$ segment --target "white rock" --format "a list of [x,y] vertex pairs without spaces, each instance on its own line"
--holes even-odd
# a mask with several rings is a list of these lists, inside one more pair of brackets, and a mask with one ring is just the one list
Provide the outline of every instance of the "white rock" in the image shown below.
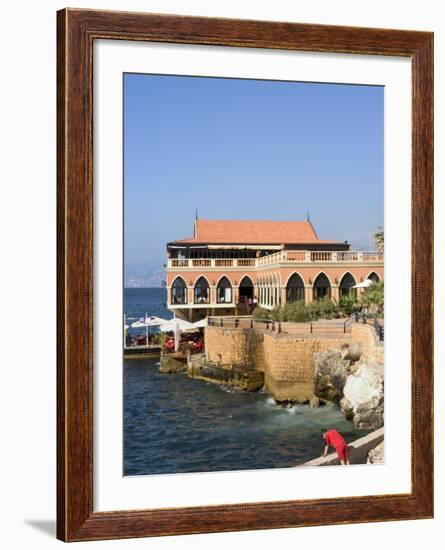
[[384,441],[380,442],[375,448],[370,450],[368,454],[367,461],[368,464],[384,464]]
[[342,408],[347,416],[351,418],[357,428],[362,429],[377,429],[383,425],[384,372],[383,365],[365,364],[359,367],[356,372],[348,376],[343,392]]

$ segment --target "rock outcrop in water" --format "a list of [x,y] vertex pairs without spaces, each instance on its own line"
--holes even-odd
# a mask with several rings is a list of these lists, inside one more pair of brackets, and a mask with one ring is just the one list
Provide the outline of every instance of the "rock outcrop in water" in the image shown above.
[[375,430],[383,426],[384,400],[384,365],[361,363],[361,346],[346,346],[340,350],[330,349],[314,354],[315,373],[314,380],[314,393],[320,400],[333,403],[340,404],[342,411],[346,418],[352,422],[357,429]]
[[354,362],[358,361],[361,357],[363,352],[363,347],[361,343],[357,342],[350,342],[352,343],[343,345],[341,351],[341,355],[342,359]]
[[182,361],[172,358],[167,355],[162,355],[160,363],[160,369],[159,369],[161,373],[172,373],[187,372],[187,366],[186,362]]
[[343,396],[343,389],[346,383],[347,378],[351,372],[351,361],[342,358],[342,352],[335,350],[330,349],[314,354],[315,371],[314,382],[314,395],[323,400],[339,404]]
[[348,376],[343,392],[344,396],[340,403],[342,411],[347,419],[351,420],[357,429],[363,429],[374,430],[384,425],[384,369],[383,365],[371,364],[364,364],[358,367],[356,372]]

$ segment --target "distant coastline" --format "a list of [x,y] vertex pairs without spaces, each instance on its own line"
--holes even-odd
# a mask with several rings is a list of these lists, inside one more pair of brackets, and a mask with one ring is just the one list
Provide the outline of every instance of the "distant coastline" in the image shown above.
[[158,285],[142,286],[143,285],[139,286],[133,285],[135,286],[124,286],[125,291],[126,290],[131,289],[163,289],[162,285]]
[[124,272],[124,288],[160,288],[165,280],[165,271],[161,268],[151,268],[145,265],[141,265],[127,264],[126,262]]

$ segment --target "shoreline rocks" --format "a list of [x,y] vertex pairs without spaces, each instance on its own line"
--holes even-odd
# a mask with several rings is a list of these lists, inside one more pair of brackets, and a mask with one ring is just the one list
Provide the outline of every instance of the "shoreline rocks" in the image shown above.
[[341,350],[330,349],[314,354],[314,394],[320,402],[331,403],[340,405],[342,412],[347,420],[351,421],[356,429],[373,430],[380,428],[384,423],[384,366],[379,364],[365,364],[360,361],[362,354],[362,345],[354,344],[343,346]]
[[340,405],[343,413],[347,419],[353,422],[355,428],[359,429],[374,430],[384,425],[384,369],[383,365],[371,364],[365,364],[360,366],[354,373],[349,376],[343,389],[344,396],[341,400]]
[[368,454],[367,460],[367,464],[384,464],[384,441],[380,442],[375,448],[370,450]]
[[173,373],[179,373],[187,371],[187,365],[184,361],[180,361],[176,359],[163,355],[161,358],[159,371],[166,374]]
[[340,351],[330,349],[314,354],[315,373],[314,374],[314,395],[321,400],[339,404],[343,396],[343,390],[347,379],[351,372],[351,364],[350,360],[343,359]]

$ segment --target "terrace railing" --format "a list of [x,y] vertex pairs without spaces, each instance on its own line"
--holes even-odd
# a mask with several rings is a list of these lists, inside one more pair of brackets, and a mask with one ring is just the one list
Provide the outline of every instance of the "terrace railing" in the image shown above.
[[279,334],[312,335],[347,334],[351,332],[351,325],[355,322],[361,322],[373,326],[379,341],[384,342],[384,326],[382,320],[356,312],[346,319],[332,320],[321,320],[310,322],[297,323],[291,322],[282,322],[265,319],[255,319],[250,316],[214,316],[208,318],[208,325],[226,328],[247,328],[275,332]]
[[258,258],[256,264],[258,267],[276,264],[309,263],[328,263],[351,262],[363,263],[372,262],[383,262],[383,254],[375,251],[340,251],[336,252],[332,251],[282,251]]
[[274,332],[278,334],[313,335],[348,334],[351,330],[352,319],[342,320],[324,320],[302,323],[282,322],[265,319],[255,319],[250,316],[223,316],[219,317],[208,317],[208,326],[215,326],[225,328],[236,328],[253,329]]
[[280,264],[311,263],[354,263],[383,262],[383,253],[372,251],[313,251],[285,250],[257,258],[213,258],[179,259],[168,259],[168,268],[235,268],[258,267]]
[[200,258],[195,259],[168,259],[168,268],[207,267],[215,268],[236,267],[255,267],[257,260],[253,258],[249,259],[241,258],[237,259],[217,258]]

